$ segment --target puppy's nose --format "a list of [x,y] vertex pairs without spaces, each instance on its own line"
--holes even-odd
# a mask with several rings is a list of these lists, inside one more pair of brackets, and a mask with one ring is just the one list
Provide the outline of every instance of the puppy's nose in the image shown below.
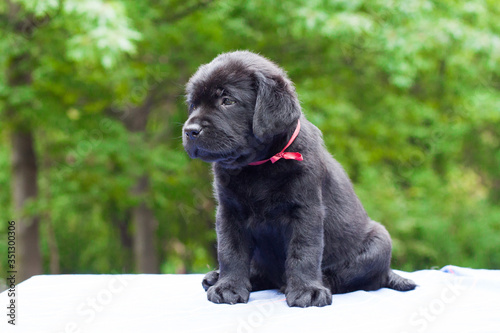
[[187,126],[184,130],[186,136],[190,138],[192,140],[196,139],[201,134],[202,130],[201,126],[194,124]]

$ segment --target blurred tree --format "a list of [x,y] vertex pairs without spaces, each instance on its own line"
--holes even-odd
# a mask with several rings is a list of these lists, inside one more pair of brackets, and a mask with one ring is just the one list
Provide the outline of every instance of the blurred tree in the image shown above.
[[[180,133],[186,114],[182,95],[185,82],[197,67],[223,52],[244,48],[263,54],[283,66],[294,81],[305,113],[323,132],[328,148],[347,170],[370,216],[386,225],[393,237],[395,267],[412,270],[451,263],[473,267],[500,268],[500,215],[499,201],[500,135],[499,59],[500,55],[500,9],[494,1],[314,1],[252,1],[168,0],[142,1],[122,0],[44,1],[10,0],[21,12],[14,20],[30,22],[31,34],[25,35],[26,24],[16,31],[9,20],[1,20],[0,59],[0,126],[2,130],[0,156],[0,186],[15,189],[20,169],[14,166],[12,138],[17,125],[32,132],[33,158],[21,157],[36,162],[38,179],[26,183],[38,187],[38,195],[23,204],[23,216],[39,217],[41,255],[45,272],[122,272],[135,271],[202,272],[215,265],[214,201],[211,193],[210,166],[200,161],[190,161],[182,149]],[[0,225],[15,216],[15,197],[0,192]],[[20,85],[13,84],[14,73],[30,73],[31,79]],[[0,15],[5,18],[12,13],[6,3],[0,3]],[[0,257],[5,253],[6,243],[0,237]]]
[[[39,244],[39,216],[35,214],[26,214],[24,210],[28,200],[36,200],[38,192],[37,177],[37,171],[38,167],[35,152],[32,128],[33,124],[24,120],[21,114],[28,112],[33,106],[30,98],[34,60],[29,51],[25,48],[12,50],[7,59],[6,86],[13,95],[24,95],[24,98],[9,98],[5,104],[6,116],[11,125],[12,165],[12,188],[14,211],[19,218],[17,222],[18,251],[17,258],[19,277],[21,281],[33,275],[42,273],[42,261]],[[34,17],[32,13],[26,14],[19,4],[7,1],[4,8],[5,12],[3,19],[5,23],[4,29],[19,36],[31,37],[34,27]]]
[[[123,15],[117,3],[105,3],[97,1],[83,3],[74,1],[56,2],[36,2],[20,0],[9,0],[1,5],[0,12],[3,18],[2,33],[6,38],[2,40],[2,49],[6,51],[2,55],[6,79],[2,83],[5,115],[12,140],[12,190],[16,217],[18,217],[18,253],[19,279],[24,280],[32,275],[42,273],[42,266],[39,243],[39,214],[27,211],[27,201],[36,202],[38,191],[38,167],[34,131],[41,125],[50,128],[54,119],[63,112],[64,104],[59,105],[53,110],[49,109],[39,86],[45,85],[39,81],[41,72],[45,74],[58,70],[69,60],[85,65],[96,61],[101,62],[103,67],[111,67],[122,52],[134,52],[130,40],[139,38],[137,33],[127,28]],[[60,34],[52,35],[40,31],[50,25],[65,33],[70,32],[71,39],[60,38]],[[68,58],[62,60],[53,50],[66,49]],[[93,46],[107,44],[103,50],[96,50]],[[44,113],[43,122],[39,123],[40,113]],[[75,28],[79,31],[71,36],[71,30]],[[76,26],[74,16],[80,17]],[[82,59],[88,53],[93,57]],[[103,10],[109,16],[102,16]],[[47,63],[48,58],[54,62]]]

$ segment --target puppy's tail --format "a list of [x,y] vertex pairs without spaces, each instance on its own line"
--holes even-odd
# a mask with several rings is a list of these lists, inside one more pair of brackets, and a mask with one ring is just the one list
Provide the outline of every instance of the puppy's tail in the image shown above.
[[415,289],[417,285],[416,286],[415,282],[409,279],[404,278],[398,275],[391,270],[389,270],[388,278],[387,280],[386,287],[392,289],[400,291],[409,291]]

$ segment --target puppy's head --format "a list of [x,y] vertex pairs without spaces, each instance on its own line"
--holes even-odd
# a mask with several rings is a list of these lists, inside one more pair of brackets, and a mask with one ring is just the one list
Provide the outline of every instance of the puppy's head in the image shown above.
[[211,62],[201,66],[189,81],[186,87],[189,116],[183,127],[183,144],[185,149],[192,158],[199,158],[208,162],[217,162],[228,168],[242,167],[262,157],[263,147],[270,144],[276,136],[295,128],[295,124],[301,113],[299,102],[293,85],[283,70],[265,58],[247,51],[237,51],[220,55]]

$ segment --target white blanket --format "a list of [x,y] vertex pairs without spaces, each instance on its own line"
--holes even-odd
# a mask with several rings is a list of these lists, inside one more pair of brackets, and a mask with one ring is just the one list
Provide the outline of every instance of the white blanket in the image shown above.
[[285,296],[275,290],[252,292],[248,304],[225,305],[208,302],[201,285],[202,275],[53,275],[35,276],[17,286],[17,297],[15,305],[15,326],[8,323],[9,301],[8,290],[0,294],[1,315],[0,332],[121,332],[273,332],[441,332],[500,332],[500,271],[467,269],[453,266],[447,266],[440,270],[426,270],[409,273],[403,272],[398,273],[415,281],[419,286],[415,291],[399,292],[387,289],[370,292],[361,291],[333,296],[333,305],[320,308],[290,308],[286,305]]

